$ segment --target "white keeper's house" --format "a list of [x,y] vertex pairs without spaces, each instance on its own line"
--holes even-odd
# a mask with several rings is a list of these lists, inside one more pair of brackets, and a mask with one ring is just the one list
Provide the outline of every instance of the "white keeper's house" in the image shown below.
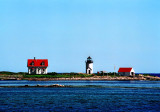
[[121,67],[120,69],[119,67],[118,73],[119,75],[124,76],[134,76],[135,74],[135,72],[133,68],[131,67],[127,68]]
[[27,64],[28,70],[28,74],[47,74],[48,60],[49,59],[35,59],[35,56],[34,59],[28,59]]

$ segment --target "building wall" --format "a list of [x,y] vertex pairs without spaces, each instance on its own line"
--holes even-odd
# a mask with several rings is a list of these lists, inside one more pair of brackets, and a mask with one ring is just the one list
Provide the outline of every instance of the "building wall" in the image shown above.
[[[93,74],[93,63],[86,63],[86,73],[88,74]],[[90,70],[90,73],[89,72]]]
[[131,73],[129,72],[118,72],[119,75],[124,76],[130,76]]
[[28,74],[47,74],[47,68],[43,69],[45,67],[42,68],[38,67],[36,68],[35,66],[33,70],[32,67],[28,67]]
[[[133,68],[130,72],[118,72],[118,74],[120,74],[122,76],[134,76],[135,74],[135,72]],[[133,73],[133,74],[132,75],[132,73]]]
[[[135,76],[135,72],[133,68],[132,68],[131,72],[131,76]],[[132,73],[133,71],[133,75]]]

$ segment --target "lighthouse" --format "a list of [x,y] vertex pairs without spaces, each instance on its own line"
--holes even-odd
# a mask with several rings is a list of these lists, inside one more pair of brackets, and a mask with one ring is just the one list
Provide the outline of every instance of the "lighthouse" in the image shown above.
[[91,57],[89,56],[86,61],[86,74],[92,74],[93,72],[93,61]]

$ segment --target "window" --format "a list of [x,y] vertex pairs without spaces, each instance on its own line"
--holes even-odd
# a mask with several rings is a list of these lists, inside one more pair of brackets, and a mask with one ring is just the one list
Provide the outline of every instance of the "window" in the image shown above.
[[43,66],[46,64],[43,62],[40,64]]
[[31,65],[34,66],[34,62],[31,62]]
[[32,68],[32,72],[35,72],[35,68]]

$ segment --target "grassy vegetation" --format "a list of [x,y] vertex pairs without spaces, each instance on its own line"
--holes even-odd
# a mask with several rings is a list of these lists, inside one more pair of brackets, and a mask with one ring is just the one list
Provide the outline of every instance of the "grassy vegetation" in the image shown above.
[[[87,74],[79,73],[72,73],[74,72],[70,73],[63,73],[59,74],[55,72],[51,72],[47,74],[40,75],[36,75],[36,74],[31,75],[25,72],[19,72],[17,73],[5,71],[1,71],[0,74],[0,79],[11,78],[23,78],[21,79],[26,78],[71,78],[75,77],[74,78],[80,77],[84,78],[82,77],[86,77],[101,76],[106,76],[115,77],[119,77],[119,76],[118,74],[113,72],[107,73],[89,74],[91,75]],[[142,74],[145,76],[149,76],[149,74]]]
[[13,72],[5,71],[1,71],[0,74],[9,75],[16,74]]
[[24,75],[24,78],[70,78],[75,77],[73,78],[78,77],[91,77],[94,75],[82,74],[73,73],[67,74],[49,74],[51,73],[44,75]]
[[107,76],[114,77],[118,77],[121,76],[117,74],[119,73],[110,72],[108,73],[100,73],[95,75],[100,76]]
[[1,71],[0,74],[0,79],[9,79],[20,78],[24,78],[22,77],[28,73],[22,72],[15,73],[13,72],[5,71]]
[[143,74],[143,76],[151,76],[148,74]]
[[29,73],[23,72],[19,72],[15,73],[15,72],[4,71],[0,71],[0,75],[25,75]]
[[81,78],[86,77],[101,76],[109,76],[113,77],[115,76],[119,76],[119,75],[115,73],[116,74],[112,73],[107,73],[101,74],[103,73],[95,74],[90,74],[76,73],[71,72],[73,73],[63,73],[59,74],[55,72],[51,72],[47,74],[40,74],[42,75],[33,74],[31,75],[25,72],[21,72],[15,73],[13,72],[3,71],[1,72],[0,73],[0,79],[4,78],[8,78],[6,77],[11,78],[70,78],[75,77],[73,78],[79,77],[83,77]]

